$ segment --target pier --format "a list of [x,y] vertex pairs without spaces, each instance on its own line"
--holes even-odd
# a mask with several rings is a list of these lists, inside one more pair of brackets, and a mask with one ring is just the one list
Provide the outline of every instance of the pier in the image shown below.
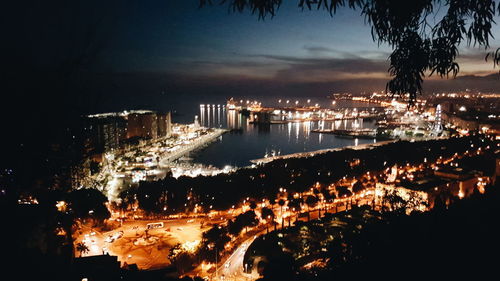
[[355,138],[376,139],[377,137],[377,130],[375,129],[362,129],[346,130],[334,129],[336,130],[326,129],[315,129],[310,131],[313,133],[328,134],[332,134],[341,137]]
[[225,129],[213,129],[214,131],[208,134],[200,136],[194,140],[190,143],[182,146],[178,149],[172,152],[165,154],[160,161],[160,166],[168,166],[172,162],[188,154],[193,151],[198,149],[204,146],[213,141],[225,133],[229,131]]
[[308,152],[303,152],[284,155],[281,155],[251,160],[250,162],[256,164],[265,164],[279,159],[302,158],[306,158],[330,152],[340,151],[346,149],[360,150],[372,148],[384,145],[395,142],[398,140],[388,140],[370,144],[366,144],[354,146],[348,146],[340,148],[325,149]]

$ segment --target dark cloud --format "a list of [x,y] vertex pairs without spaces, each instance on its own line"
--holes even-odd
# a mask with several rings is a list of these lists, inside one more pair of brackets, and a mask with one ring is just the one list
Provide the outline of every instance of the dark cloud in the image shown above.
[[242,60],[198,60],[182,63],[181,68],[186,69],[191,73],[195,72],[199,75],[214,75],[218,74],[231,75],[243,75],[256,78],[265,78],[278,81],[294,81],[301,82],[324,81],[326,82],[346,79],[383,77],[387,76],[388,64],[386,60],[379,60],[356,57],[342,58],[294,57],[290,56],[268,55],[252,55],[244,56]]
[[320,46],[311,46],[307,45],[302,48],[305,50],[309,53],[314,56],[324,56],[326,55],[333,56],[341,58],[359,58],[358,56],[352,53],[338,50],[332,48]]
[[275,78],[279,80],[292,81],[316,81],[320,80],[329,81],[335,81],[356,78],[356,75],[359,75],[358,79],[363,76],[382,77],[386,76],[388,65],[387,61],[379,60],[374,60],[362,58],[300,58],[281,56],[262,55],[265,58],[278,61],[282,63],[287,63],[287,68],[277,71]]
[[359,51],[355,53],[343,51],[332,48],[321,46],[314,46],[306,45],[302,48],[309,53],[314,56],[326,56],[324,55],[333,56],[339,58],[366,58],[375,59],[386,60],[390,54],[388,52],[368,50],[364,51]]
[[304,49],[312,53],[332,53],[339,52],[336,50],[331,48],[318,46],[310,46],[306,45],[305,47],[304,45]]
[[196,61],[192,61],[185,65],[191,66],[208,67],[241,67],[243,68],[248,67],[252,68],[253,67],[263,67],[271,65],[269,62],[251,61],[218,61],[202,60],[198,60]]
[[489,52],[497,50],[498,46],[493,46],[486,50],[481,48],[467,47],[461,50],[459,55],[458,58],[459,60],[468,61],[473,61],[477,62],[481,61],[485,61],[485,58],[488,53]]

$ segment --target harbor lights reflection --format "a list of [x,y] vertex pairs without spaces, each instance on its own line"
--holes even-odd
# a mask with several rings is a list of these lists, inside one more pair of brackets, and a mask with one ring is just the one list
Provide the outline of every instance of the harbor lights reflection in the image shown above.
[[217,105],[217,122],[218,126],[220,126],[222,122],[221,121],[221,109],[220,105],[221,104]]
[[205,106],[206,105],[202,104],[200,106],[200,117],[201,125],[204,126],[205,126]]
[[295,138],[297,144],[299,141],[299,137],[300,127],[299,129],[300,123],[294,123],[294,126],[296,126],[296,131]]
[[212,127],[216,127],[216,121],[215,108],[215,104],[213,104],[212,107]]
[[209,105],[207,105],[207,121],[206,126],[209,127],[211,126],[211,106]]
[[291,136],[292,123],[287,123],[288,142],[289,140],[290,142]]
[[311,129],[312,122],[308,121],[304,122],[302,122],[303,126],[303,132],[307,140],[309,138]]

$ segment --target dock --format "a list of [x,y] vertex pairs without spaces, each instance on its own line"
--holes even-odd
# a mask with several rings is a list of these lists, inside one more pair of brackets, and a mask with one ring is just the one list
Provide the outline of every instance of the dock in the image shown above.
[[191,152],[203,147],[229,131],[225,129],[215,129],[210,134],[204,135],[196,139],[192,143],[183,146],[179,149],[175,151],[168,153],[161,158],[160,162],[162,166],[168,166],[169,163],[178,159],[190,153]]
[[251,160],[250,162],[254,164],[265,164],[279,159],[302,158],[307,158],[312,157],[317,155],[331,152],[340,151],[346,149],[352,149],[356,150],[369,149],[375,147],[381,146],[398,141],[396,140],[388,140],[370,144],[366,144],[354,146],[349,146],[338,148],[325,149],[307,152],[303,152],[284,155],[275,156]]

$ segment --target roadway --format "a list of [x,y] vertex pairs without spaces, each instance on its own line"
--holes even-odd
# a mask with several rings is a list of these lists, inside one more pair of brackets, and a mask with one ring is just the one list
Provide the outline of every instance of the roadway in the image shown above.
[[[97,231],[85,226],[81,229],[80,234],[75,240],[75,245],[79,242],[83,242],[89,247],[89,251],[81,256],[87,256],[100,255],[108,253],[117,256],[122,265],[126,264],[137,264],[138,268],[143,269],[151,269],[163,267],[169,265],[167,256],[171,247],[178,243],[182,244],[188,242],[201,241],[201,234],[210,227],[210,224],[222,222],[219,217],[212,219],[204,218],[192,219],[156,220],[137,220],[125,222],[120,226],[111,231],[101,232]],[[148,230],[146,235],[147,224],[154,222],[163,222],[164,226],[160,228]],[[113,236],[118,237],[120,232],[122,236],[111,241],[107,238]],[[149,237],[149,243],[145,239]],[[204,223],[202,228],[201,226],[202,221]]]
[[[211,274],[212,280],[227,280],[242,281],[255,280],[261,277],[259,275],[254,269],[250,274],[244,272],[243,262],[246,251],[256,238],[267,232],[264,230],[242,242],[224,262],[220,264],[216,271],[217,274]],[[346,211],[348,208],[348,203],[349,199],[342,199],[341,202],[324,204],[328,207],[328,213],[332,213]],[[373,196],[367,196],[361,197],[358,195],[352,197],[358,199],[352,203],[356,202],[358,206],[372,204]],[[319,219],[318,207],[310,211],[310,220]],[[293,216],[293,224],[298,220],[306,221],[308,220],[307,216],[301,217]],[[276,214],[279,212],[279,207],[272,208]],[[289,224],[288,219],[285,219],[285,228]],[[321,208],[321,215],[324,215],[325,210]],[[278,227],[281,227],[281,223],[278,223]],[[273,229],[271,226],[270,231]]]
[[266,231],[263,231],[252,237],[244,241],[226,260],[217,270],[217,273],[214,280],[255,280],[259,278],[259,275],[255,271],[250,274],[244,272],[243,262],[245,253],[247,249],[257,237],[264,233]]

